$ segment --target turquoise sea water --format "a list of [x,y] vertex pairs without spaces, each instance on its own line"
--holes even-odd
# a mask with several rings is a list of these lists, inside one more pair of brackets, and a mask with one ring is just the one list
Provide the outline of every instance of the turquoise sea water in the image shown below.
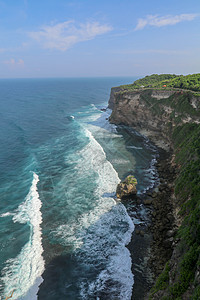
[[132,82],[136,78],[95,78],[91,79],[36,79],[0,80],[0,231],[0,295],[5,297],[14,289],[14,299],[28,300],[37,299],[45,300],[68,299],[130,299],[134,282],[134,275],[131,271],[131,255],[125,246],[130,240],[134,225],[124,206],[113,199],[118,181],[130,173],[135,174],[138,180],[138,188],[140,193],[153,184],[155,175],[154,171],[155,151],[140,135],[123,126],[117,127],[108,123],[109,111],[101,111],[107,104],[111,87]]

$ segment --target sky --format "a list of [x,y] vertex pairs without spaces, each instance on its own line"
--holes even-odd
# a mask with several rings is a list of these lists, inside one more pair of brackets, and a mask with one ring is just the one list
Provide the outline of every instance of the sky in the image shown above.
[[169,0],[165,1],[157,0],[54,0],[0,0],[0,78],[74,77],[130,76],[142,76],[156,73],[191,74],[200,72],[200,0]]

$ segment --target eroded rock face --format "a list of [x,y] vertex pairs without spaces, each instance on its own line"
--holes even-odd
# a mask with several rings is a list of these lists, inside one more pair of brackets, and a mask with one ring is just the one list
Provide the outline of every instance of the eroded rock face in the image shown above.
[[133,196],[137,194],[137,190],[136,188],[137,182],[136,178],[132,175],[128,175],[125,180],[118,184],[117,188],[116,193],[117,198],[120,199]]
[[[145,91],[145,90],[129,92],[121,94],[117,93],[113,89],[111,102],[112,106],[112,113],[110,117],[110,122],[116,124],[122,124],[127,125],[132,127],[142,134],[148,137],[160,147],[162,147],[162,143],[169,144],[170,140],[168,136],[168,131],[165,135],[166,129],[166,124],[168,123],[171,111],[168,112],[163,110],[163,112],[159,114],[155,114],[151,106],[151,101],[147,101],[152,95],[152,91]],[[167,95],[156,93],[158,94],[153,94],[153,97],[167,97]],[[154,99],[155,102],[160,100]]]
[[[184,94],[187,105],[191,105],[191,109],[197,109],[198,103],[199,100],[193,96],[188,96],[186,91],[182,94],[176,91],[156,90],[144,89],[132,91],[119,91],[115,88],[111,91],[111,95],[109,103],[109,107],[112,108],[112,113],[109,120],[116,125],[121,124],[130,126],[154,142],[157,146],[167,150],[173,147],[171,140],[171,133],[176,125],[177,127],[177,119],[180,125],[185,123],[194,122],[199,123],[199,116],[191,116],[186,112],[182,113],[178,106],[178,104],[181,100]],[[173,105],[169,104],[173,101]],[[176,109],[173,107],[176,106]]]
[[120,87],[113,87],[112,89],[111,87],[110,97],[108,105],[108,108],[113,109],[114,108],[115,98],[115,93],[120,91]]

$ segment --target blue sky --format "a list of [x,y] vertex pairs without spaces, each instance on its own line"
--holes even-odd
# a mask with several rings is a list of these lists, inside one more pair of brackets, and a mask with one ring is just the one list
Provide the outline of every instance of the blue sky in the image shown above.
[[166,1],[154,0],[76,0],[4,0],[0,1],[0,78],[53,77],[80,77],[103,76],[141,76],[154,73],[166,73],[187,74],[200,72],[200,0],[170,0]]

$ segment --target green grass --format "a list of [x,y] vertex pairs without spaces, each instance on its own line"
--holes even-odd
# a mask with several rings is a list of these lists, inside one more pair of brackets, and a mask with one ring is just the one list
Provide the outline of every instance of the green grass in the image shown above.
[[[191,284],[195,284],[195,273],[200,263],[200,125],[194,124],[184,124],[175,128],[172,137],[174,144],[177,164],[180,167],[179,174],[175,183],[175,192],[177,201],[181,209],[180,214],[182,215],[183,221],[178,231],[178,236],[180,240],[177,250],[180,256],[177,269],[174,271],[176,275],[173,283],[169,284],[167,280],[160,280],[163,278],[167,278],[166,273],[166,268],[160,276],[155,286],[155,291],[161,290],[165,288],[168,295],[169,299],[182,299],[182,295],[187,291]],[[199,285],[197,286],[194,291],[192,299],[199,299],[200,291]]]
[[125,181],[128,185],[129,184],[137,185],[137,179],[132,175],[130,175],[126,177]]
[[169,281],[169,273],[170,269],[169,264],[168,262],[165,266],[164,270],[157,279],[155,286],[152,288],[151,293],[150,300],[151,298],[157,291],[166,289],[167,285],[168,287]]
[[121,90],[125,90],[132,91],[136,89],[149,88],[164,89],[172,89],[172,88],[184,90],[188,90],[196,92],[195,95],[200,96],[200,84],[200,74],[195,74],[183,76],[184,75],[164,74],[152,74],[154,75],[147,76],[141,79],[135,81],[133,84],[125,85],[120,86]]
[[192,296],[192,300],[199,300],[200,298],[200,286],[198,285],[195,289],[193,295]]

